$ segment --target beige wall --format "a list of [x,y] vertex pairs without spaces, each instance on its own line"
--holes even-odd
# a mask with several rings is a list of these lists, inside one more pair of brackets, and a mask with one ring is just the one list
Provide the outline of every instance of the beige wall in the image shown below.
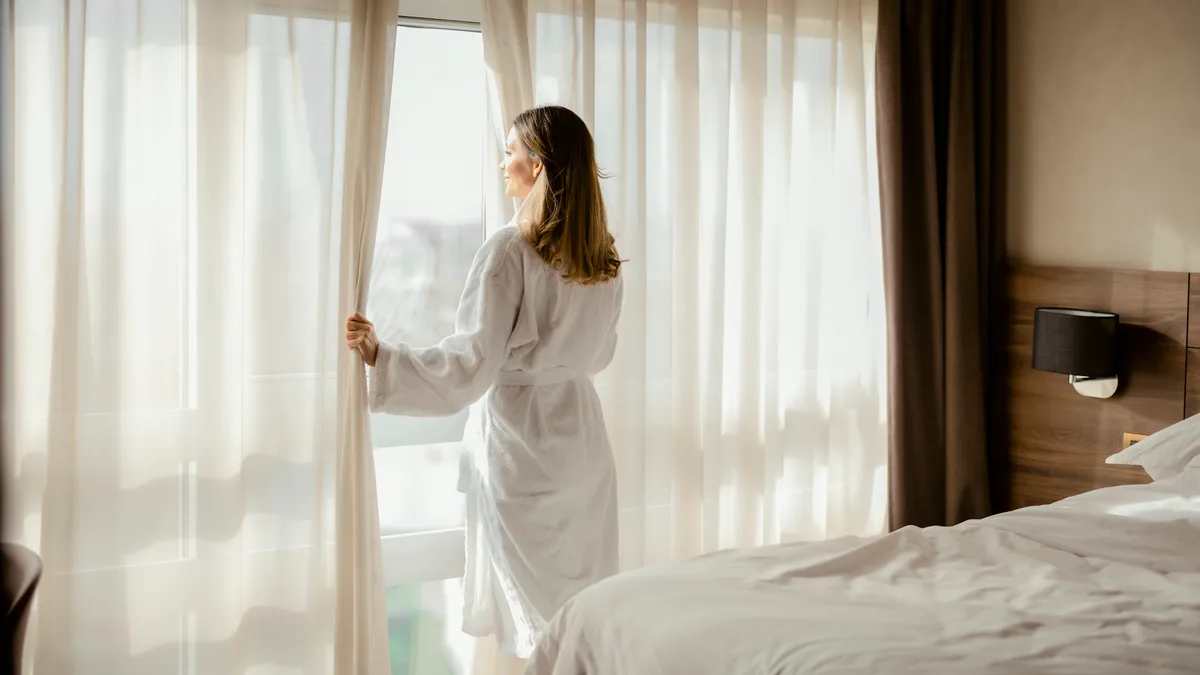
[[1009,26],[1009,184],[1008,215],[1010,258],[1030,263],[1200,272],[1200,0],[1011,0]]

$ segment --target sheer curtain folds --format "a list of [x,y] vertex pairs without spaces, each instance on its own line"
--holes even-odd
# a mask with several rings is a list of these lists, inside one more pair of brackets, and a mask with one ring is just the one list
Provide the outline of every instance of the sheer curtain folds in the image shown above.
[[372,456],[362,408],[363,377],[357,357],[341,347],[341,318],[363,303],[372,255],[396,0],[155,1],[16,0],[5,28],[12,55],[11,144],[5,150],[14,203],[5,241],[5,433],[6,536],[40,551],[47,569],[30,638],[34,672],[144,674],[329,673],[379,673],[387,669]]
[[626,301],[619,353],[613,367],[597,378],[619,466],[623,564],[627,567],[729,547],[882,531],[886,500],[885,328],[873,104],[875,2],[869,0],[750,1],[486,0],[484,26],[495,143],[520,108],[554,102],[579,111],[595,133],[610,220],[626,265]]
[[[390,672],[386,604],[373,447],[367,401],[366,372],[359,353],[346,350],[339,362],[337,420],[340,426],[337,448],[336,606],[334,673],[381,675]],[[341,316],[366,309],[379,214],[388,125],[398,9],[398,0],[359,0],[350,4],[351,39],[345,144],[339,306]]]

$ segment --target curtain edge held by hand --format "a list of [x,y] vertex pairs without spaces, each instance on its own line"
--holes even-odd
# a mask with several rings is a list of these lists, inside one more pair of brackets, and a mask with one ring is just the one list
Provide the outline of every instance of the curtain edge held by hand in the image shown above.
[[[334,669],[338,675],[381,675],[390,672],[387,623],[374,462],[366,395],[366,373],[359,353],[342,349],[338,364],[338,404]],[[351,34],[340,255],[339,313],[341,318],[364,308],[368,292],[382,188],[398,10],[398,0],[353,0],[350,10]]]

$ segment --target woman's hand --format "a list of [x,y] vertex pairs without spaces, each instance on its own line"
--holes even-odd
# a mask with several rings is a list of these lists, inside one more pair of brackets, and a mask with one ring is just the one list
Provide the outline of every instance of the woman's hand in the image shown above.
[[373,324],[362,314],[357,312],[346,320],[346,341],[349,349],[357,349],[368,366],[374,367],[377,359],[379,341]]

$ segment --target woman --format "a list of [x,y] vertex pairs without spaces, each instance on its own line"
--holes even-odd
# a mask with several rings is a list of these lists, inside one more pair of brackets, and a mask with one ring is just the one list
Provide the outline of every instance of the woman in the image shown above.
[[527,659],[548,620],[577,591],[617,571],[617,519],[614,462],[592,376],[608,366],[613,357],[622,298],[621,262],[607,227],[591,135],[582,120],[564,107],[539,107],[518,115],[509,134],[502,170],[508,195],[524,200],[513,223],[488,238],[475,258],[458,310],[455,334],[426,350],[380,344],[371,322],[358,313],[347,320],[347,342],[371,367],[369,398],[372,410],[405,415],[451,415],[484,396],[484,406],[474,406],[466,428],[459,486],[468,499],[464,631],[475,636],[495,634],[503,654]]

